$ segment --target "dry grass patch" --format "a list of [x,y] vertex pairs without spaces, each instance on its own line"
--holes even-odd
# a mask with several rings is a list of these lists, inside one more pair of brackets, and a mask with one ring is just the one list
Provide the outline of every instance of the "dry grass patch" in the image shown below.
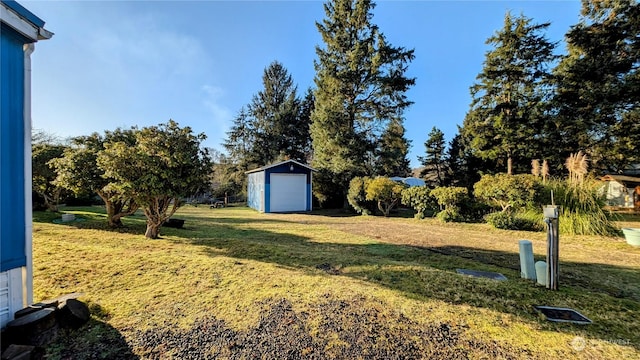
[[[185,229],[162,229],[160,241],[144,239],[144,217],[125,218],[126,229],[118,231],[106,229],[96,208],[65,209],[87,219],[69,225],[53,224],[48,214],[36,214],[34,226],[34,286],[36,300],[71,292],[84,292],[84,300],[91,304],[94,321],[90,331],[69,334],[49,349],[53,359],[72,352],[89,355],[101,335],[130,350],[131,357],[156,358],[176,358],[193,346],[195,329],[206,332],[197,351],[222,357],[249,358],[262,348],[268,358],[285,358],[256,340],[268,329],[300,343],[289,351],[312,358],[350,358],[356,355],[382,358],[395,344],[410,354],[443,359],[457,351],[469,358],[632,358],[640,356],[640,289],[640,250],[625,246],[619,239],[591,237],[561,237],[561,291],[551,292],[519,279],[517,239],[532,239],[537,258],[544,253],[544,234],[502,231],[478,224],[441,224],[434,221],[393,218],[335,216],[329,213],[299,214],[260,214],[245,208],[216,209],[184,207],[175,216],[186,219]],[[571,306],[595,321],[589,326],[549,323],[533,310],[532,305]],[[456,267],[501,272],[511,279],[505,283],[456,275]],[[584,349],[578,351],[571,345],[577,335],[587,341]],[[106,349],[103,358],[117,358]],[[155,339],[152,345],[146,346],[144,339]],[[162,343],[162,333],[172,339]]]

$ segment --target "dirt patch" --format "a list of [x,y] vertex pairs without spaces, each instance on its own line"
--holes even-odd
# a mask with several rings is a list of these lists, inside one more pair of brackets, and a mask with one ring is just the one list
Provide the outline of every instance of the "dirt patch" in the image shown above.
[[338,275],[341,273],[340,266],[334,266],[328,263],[324,263],[322,264],[316,265],[316,269],[322,270],[328,274],[333,275]]
[[156,329],[136,333],[130,344],[141,357],[153,359],[169,358],[196,359],[226,358],[231,359],[359,359],[456,359],[479,358],[508,359],[520,357],[524,354],[494,342],[485,342],[464,338],[464,329],[455,327],[445,322],[422,327],[400,314],[375,306],[366,306],[363,299],[348,301],[328,299],[306,312],[296,313],[288,300],[280,299],[269,303],[257,326],[247,331],[239,332],[228,328],[224,322],[212,317],[198,319],[190,329],[182,330],[170,328]]

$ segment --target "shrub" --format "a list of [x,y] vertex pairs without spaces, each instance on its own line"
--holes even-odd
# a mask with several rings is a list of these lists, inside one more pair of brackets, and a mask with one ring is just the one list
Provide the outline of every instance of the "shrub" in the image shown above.
[[367,201],[366,196],[366,185],[372,180],[368,177],[356,177],[351,180],[347,196],[347,200],[357,213],[364,215],[369,215],[373,213],[375,209],[375,202],[371,201]]
[[463,203],[469,200],[468,194],[468,190],[463,187],[438,187],[430,191],[431,195],[436,198],[439,205],[444,206],[445,209],[450,208],[455,208],[459,209]]
[[475,197],[486,202],[491,205],[496,205],[501,207],[503,212],[511,208],[515,209],[533,206],[535,200],[541,189],[541,185],[539,181],[535,176],[527,174],[514,175],[502,174],[484,175],[474,186],[474,193]]
[[402,204],[412,207],[417,213],[413,216],[417,219],[421,219],[425,217],[427,210],[437,210],[437,202],[435,198],[430,194],[430,189],[424,186],[419,187],[411,187],[407,188],[402,191]]
[[445,209],[437,214],[437,218],[445,222],[461,222],[465,220],[460,211],[460,210],[464,203],[469,202],[468,190],[463,187],[437,187],[431,191],[431,195],[436,198],[439,205]]
[[536,231],[540,229],[536,223],[530,219],[510,212],[497,212],[486,215],[486,221],[494,227],[500,229],[513,230]]
[[447,222],[464,222],[465,219],[457,208],[449,208],[439,212],[436,216],[438,219],[446,223]]
[[382,212],[384,216],[388,216],[392,208],[397,205],[402,196],[402,192],[406,186],[402,184],[385,177],[378,177],[365,183],[366,200],[372,200],[377,202],[378,209]]
[[541,207],[534,208],[523,210],[517,212],[517,217],[526,221],[531,225],[531,231],[544,231],[548,228],[544,220],[543,215]]
[[335,208],[344,208],[346,204],[344,204],[344,192],[343,185],[340,183],[342,179],[336,177],[336,174],[327,169],[319,169],[313,176],[313,194],[322,208],[328,209]]
[[553,199],[555,204],[560,206],[560,211],[559,222],[560,232],[565,234],[586,235],[608,235],[615,236],[619,232],[612,222],[607,213],[603,208],[605,204],[603,196],[598,194],[598,189],[601,185],[600,182],[592,180],[581,183],[570,183],[567,181],[553,180],[546,183],[540,200],[541,205],[551,204],[551,194],[553,191]]
[[496,211],[496,208],[489,205],[483,202],[474,200],[462,202],[460,205],[460,212],[464,218],[468,222],[483,222],[486,215]]

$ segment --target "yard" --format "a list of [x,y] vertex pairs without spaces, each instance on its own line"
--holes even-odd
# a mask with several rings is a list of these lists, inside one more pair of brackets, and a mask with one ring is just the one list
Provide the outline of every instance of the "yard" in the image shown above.
[[[637,359],[640,355],[640,250],[627,245],[622,238],[567,236],[560,237],[560,290],[554,293],[520,278],[518,240],[531,239],[537,260],[545,260],[545,233],[494,230],[486,224],[443,224],[433,219],[363,217],[321,212],[306,214],[262,214],[246,208],[217,208],[184,206],[175,216],[186,220],[184,229],[163,228],[159,240],[144,239],[144,216],[124,218],[125,230],[108,230],[100,208],[62,208],[84,220],[62,225],[51,221],[60,214],[34,213],[34,297],[36,301],[73,292],[83,292],[81,299],[90,305],[92,320],[80,330],[65,333],[47,349],[50,358],[158,359],[179,358],[351,359],[360,358],[449,358]],[[550,322],[533,309],[534,304],[574,308],[594,322],[585,326]],[[506,282],[457,275],[458,268],[497,271],[509,278]],[[627,216],[620,225],[640,227],[640,217]]]

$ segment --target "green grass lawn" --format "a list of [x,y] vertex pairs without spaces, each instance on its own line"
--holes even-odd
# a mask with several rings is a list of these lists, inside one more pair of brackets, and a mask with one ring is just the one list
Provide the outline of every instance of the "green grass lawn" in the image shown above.
[[[443,224],[433,219],[392,218],[348,216],[327,212],[304,214],[261,214],[246,208],[215,209],[185,206],[175,216],[186,220],[185,229],[162,228],[160,240],[144,239],[145,218],[140,215],[124,218],[125,229],[109,230],[100,208],[62,208],[85,220],[68,224],[52,223],[59,214],[34,213],[34,292],[36,301],[79,291],[92,310],[92,321],[83,329],[64,334],[47,351],[54,358],[122,358],[125,353],[134,358],[181,358],[180,350],[168,341],[150,345],[151,334],[189,334],[202,319],[215,319],[227,333],[247,334],[243,344],[251,343],[250,334],[257,334],[274,311],[281,308],[292,319],[276,328],[291,334],[293,325],[307,345],[299,354],[321,354],[320,358],[374,357],[392,349],[427,358],[462,354],[467,358],[615,359],[640,358],[640,249],[628,246],[622,238],[560,235],[560,291],[549,291],[519,277],[518,239],[531,239],[537,260],[545,260],[545,233],[494,230],[486,224]],[[536,305],[571,307],[594,321],[590,326],[548,322],[532,308]],[[457,275],[458,268],[501,272],[510,279],[503,282]],[[212,356],[233,357],[239,345],[207,342]],[[639,217],[625,217],[623,226],[640,227]],[[439,339],[445,329],[445,340]]]

